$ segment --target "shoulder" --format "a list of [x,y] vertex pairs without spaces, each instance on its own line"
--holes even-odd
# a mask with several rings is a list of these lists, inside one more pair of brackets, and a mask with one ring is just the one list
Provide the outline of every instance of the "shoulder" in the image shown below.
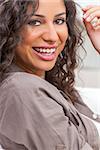
[[34,114],[35,112],[40,111],[44,113],[42,114],[46,114],[45,112],[51,111],[51,107],[53,109],[57,108],[57,111],[59,108],[62,112],[62,108],[60,103],[64,103],[64,101],[65,101],[63,97],[57,89],[53,85],[42,79],[33,75],[25,73],[17,73],[13,74],[7,78],[5,80],[2,84],[0,88],[0,104],[2,103],[4,107],[4,104],[8,104],[6,105],[9,106],[15,105],[18,109],[22,107],[22,108],[27,109]]
[[32,95],[28,93],[31,93],[32,87],[32,86],[34,87],[34,91],[36,91],[37,87],[35,86],[37,85],[35,81],[34,83],[35,80],[33,76],[33,80],[31,79],[32,77],[30,79],[30,75],[29,75],[25,73],[22,73],[18,72],[16,73],[12,73],[7,76],[3,81],[0,86],[0,106],[4,106],[6,104],[8,106],[13,105],[11,104],[18,106],[16,105],[20,106],[26,97],[28,100],[27,96],[28,98],[28,95]]
[[45,88],[46,85],[48,84],[50,83],[48,83],[44,80],[39,77],[35,76],[37,75],[28,74],[30,73],[20,72],[15,72],[17,73],[12,73],[7,76],[3,81],[0,86],[0,92],[1,90],[0,94],[4,92],[6,93],[10,92],[12,93],[16,93],[14,92],[20,93],[20,91],[23,92],[21,91],[25,91],[27,92],[33,90],[34,90],[34,91],[39,89],[40,87]]
[[[41,79],[41,78],[31,74],[23,72],[19,72],[11,74],[3,81],[3,82],[0,87],[0,104],[3,100],[4,103],[4,101],[8,101],[8,98],[10,102],[13,101],[17,101],[17,104],[19,100],[20,102],[26,104],[24,105],[28,104],[30,105],[31,103],[35,103],[37,98],[38,100],[39,98],[44,99],[43,97],[47,98],[49,95],[53,95],[51,96],[53,97],[58,94],[54,94],[57,92],[59,93],[59,91],[54,86],[43,79]],[[37,101],[37,105],[38,107],[38,102],[40,101]]]
[[6,78],[5,79],[2,83],[0,87],[0,88],[13,87],[14,90],[14,88],[17,89],[23,89],[27,88],[30,89],[34,87],[35,88],[45,87],[43,88],[47,87],[49,88],[51,87],[56,89],[56,87],[55,87],[47,81],[35,75],[23,72],[14,72],[16,73],[12,73]]
[[11,75],[4,81],[4,85],[3,86],[7,88],[5,89],[9,89],[11,88],[12,90],[17,92],[20,93],[22,92],[26,94],[31,92],[31,94],[36,96],[37,94],[38,93],[47,94],[47,93],[53,96],[55,95],[59,95],[59,90],[53,85],[44,79],[41,78],[35,75],[23,72],[17,72]]
[[4,82],[2,82],[0,87],[3,88],[1,87],[5,88],[8,87],[19,88],[22,87],[20,88],[28,87],[28,85],[32,85],[34,82],[34,85],[38,85],[36,84],[38,80],[37,77],[28,73],[22,72],[14,72],[16,73],[11,73],[7,75],[7,77],[2,81]]

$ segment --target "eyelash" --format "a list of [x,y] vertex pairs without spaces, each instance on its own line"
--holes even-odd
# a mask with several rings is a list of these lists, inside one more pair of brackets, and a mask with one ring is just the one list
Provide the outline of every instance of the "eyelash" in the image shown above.
[[[30,20],[28,23],[29,25],[36,26],[40,26],[43,22],[43,21],[32,19],[34,20]],[[58,18],[60,19],[56,19],[54,22],[55,24],[60,25],[64,24],[66,21],[66,19],[62,18]]]
[[66,19],[62,18],[55,20],[54,23],[60,25],[64,24],[66,21]]
[[[39,26],[42,22],[38,20],[32,19],[34,20],[31,20],[27,23],[30,25],[35,26]],[[37,25],[37,23],[38,23],[38,24]]]

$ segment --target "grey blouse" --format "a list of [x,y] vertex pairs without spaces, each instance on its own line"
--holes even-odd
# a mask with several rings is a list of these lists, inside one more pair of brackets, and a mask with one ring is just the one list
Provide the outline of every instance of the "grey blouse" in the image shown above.
[[[9,73],[5,74],[5,78],[0,86],[0,143],[4,149],[9,150],[99,150],[100,145],[99,140],[98,134],[96,128],[92,122],[86,118],[80,113],[82,113],[86,115],[91,118],[92,111],[81,101],[74,106],[72,103],[68,102],[67,96],[63,92],[59,90],[51,84],[37,76],[24,72],[19,68],[14,65],[9,69]],[[96,121],[100,121],[98,117]]]

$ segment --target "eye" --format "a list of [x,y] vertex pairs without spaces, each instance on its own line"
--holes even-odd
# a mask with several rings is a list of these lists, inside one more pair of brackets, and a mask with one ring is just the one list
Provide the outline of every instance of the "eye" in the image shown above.
[[66,21],[66,19],[62,18],[58,19],[57,19],[53,22],[56,24],[61,25],[65,23]]
[[30,25],[35,26],[40,26],[41,25],[41,21],[39,20],[31,20],[27,23]]

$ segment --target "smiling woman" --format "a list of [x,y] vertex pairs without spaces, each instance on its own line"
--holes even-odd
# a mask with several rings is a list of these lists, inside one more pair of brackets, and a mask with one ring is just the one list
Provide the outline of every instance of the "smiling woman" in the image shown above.
[[[0,3],[0,145],[6,150],[60,150],[99,150],[99,139],[97,130],[94,124],[89,120],[92,119],[93,113],[83,102],[74,86],[75,80],[75,76],[74,71],[78,64],[77,55],[77,47],[82,44],[82,40],[81,33],[76,24],[76,10],[75,3],[71,0],[26,0],[1,0]],[[96,30],[88,21],[88,24],[84,17],[84,21],[88,31],[91,41],[98,52],[100,46],[100,42],[98,42],[98,33],[100,36],[100,30],[96,28]],[[100,7],[84,8],[84,13],[89,15],[90,10],[94,10],[95,15],[99,20],[100,16]],[[100,123],[100,118],[98,117],[94,119]],[[99,29],[99,24],[97,26]]]
[[[54,3],[50,1],[51,2],[46,3],[41,0],[39,3],[39,7],[29,20],[27,24],[23,26],[20,32],[21,38],[22,36],[22,41],[16,47],[16,61],[17,65],[21,65],[19,66],[24,69],[28,72],[33,73],[33,69],[31,68],[34,68],[34,74],[43,75],[45,71],[47,71],[53,68],[58,56],[63,49],[65,45],[66,41],[68,37],[68,34],[66,22],[66,12],[65,7],[63,1],[60,2],[60,6],[58,5],[59,3],[59,1]],[[48,3],[51,8],[52,8],[52,13],[51,10],[48,10]],[[31,10],[31,5],[30,8]]]

